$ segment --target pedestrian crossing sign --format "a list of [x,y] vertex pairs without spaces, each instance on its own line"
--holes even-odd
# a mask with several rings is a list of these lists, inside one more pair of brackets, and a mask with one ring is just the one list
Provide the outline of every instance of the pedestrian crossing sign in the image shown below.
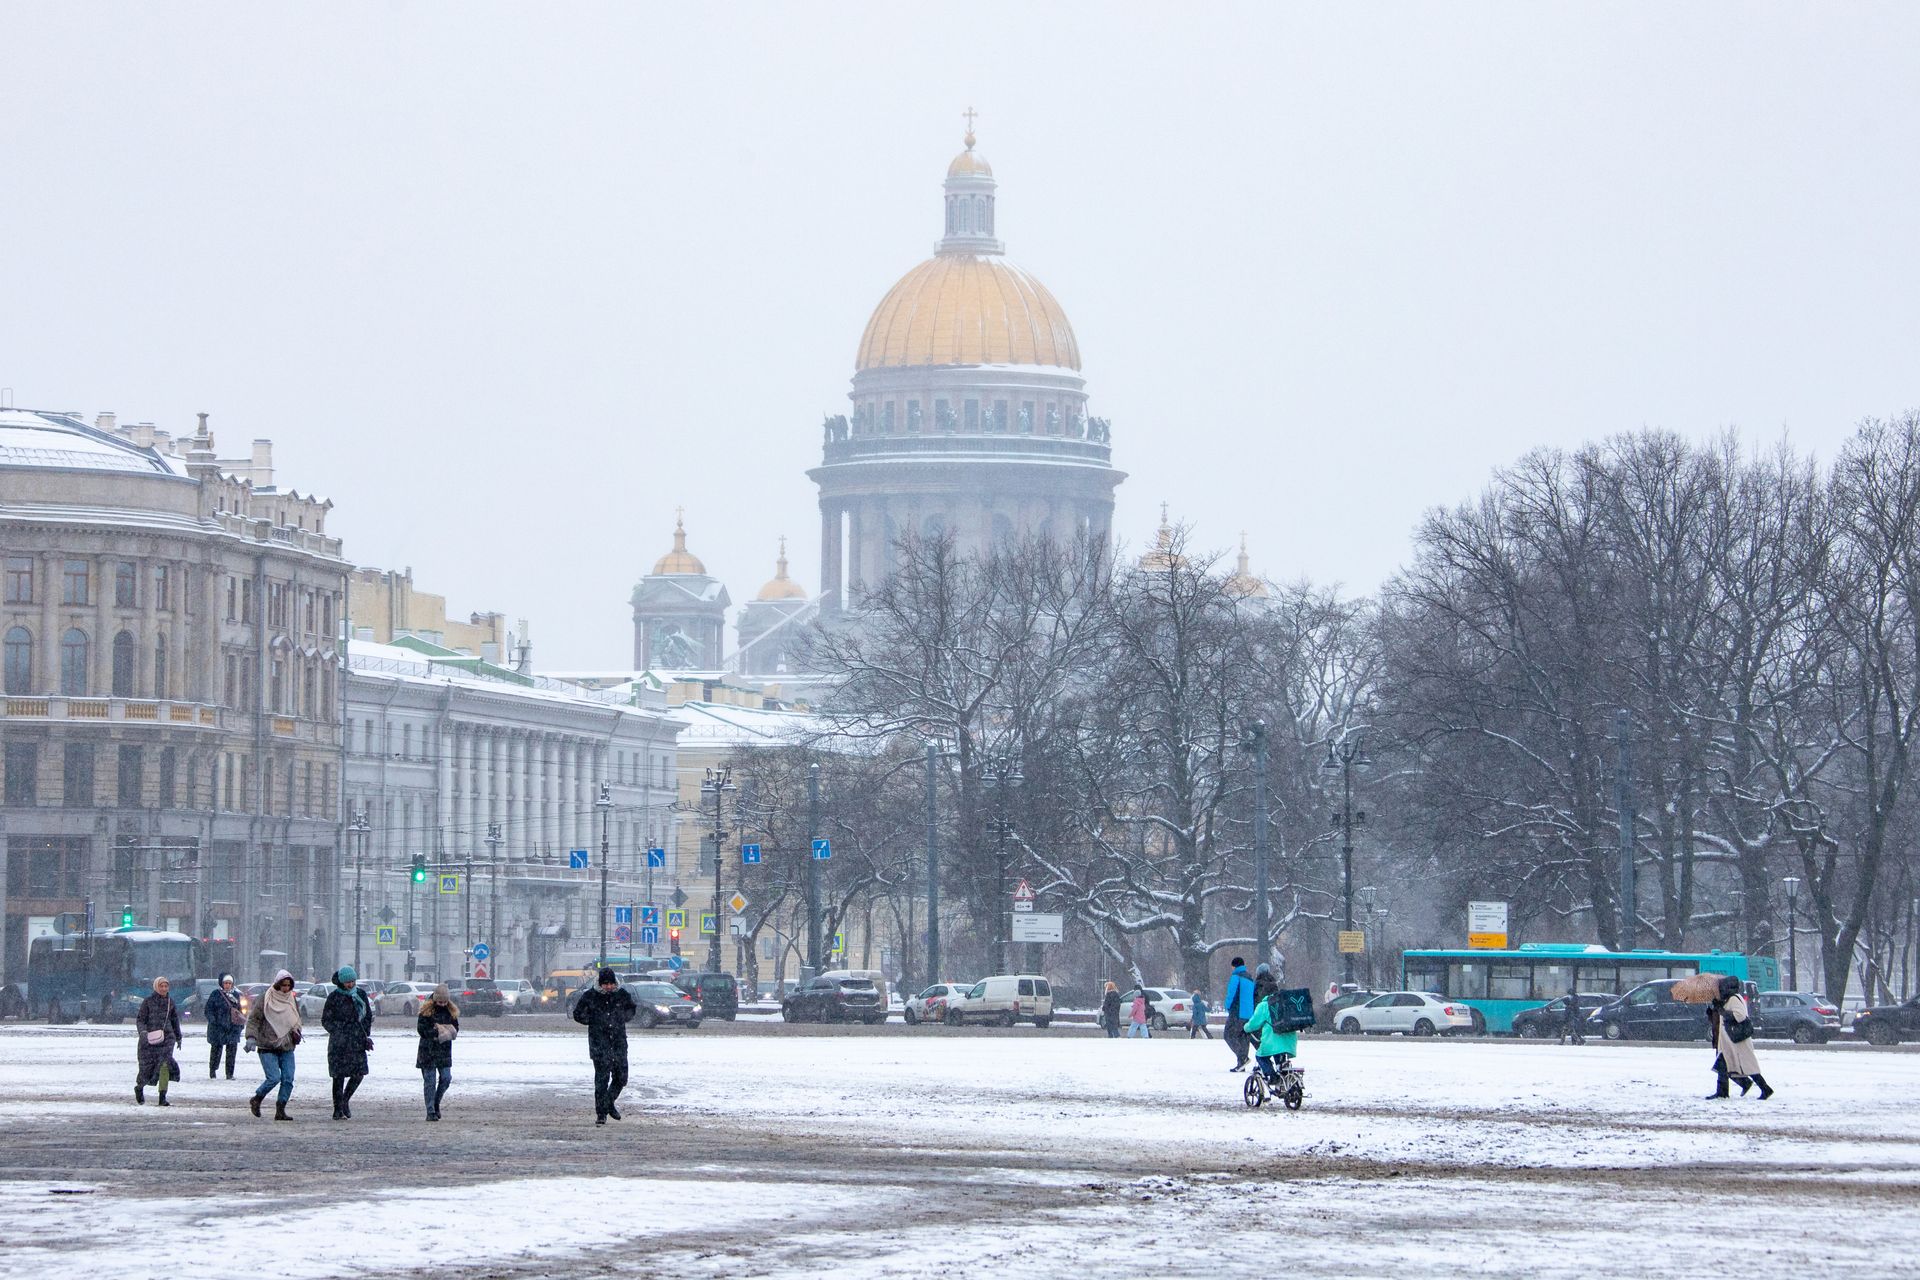
[[684,908],[670,908],[666,913],[667,918],[666,923],[670,929],[685,929],[687,913]]
[[375,945],[396,945],[396,927],[391,925],[382,925],[375,928]]
[[439,878],[439,892],[443,894],[456,894],[460,892],[461,875],[457,874],[441,874]]
[[716,936],[718,931],[715,913],[703,912],[700,915],[700,926],[699,931],[702,936]]

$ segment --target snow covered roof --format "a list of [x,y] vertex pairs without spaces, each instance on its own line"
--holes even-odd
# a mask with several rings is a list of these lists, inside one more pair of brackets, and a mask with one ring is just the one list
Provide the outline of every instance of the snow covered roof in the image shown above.
[[0,466],[76,470],[111,471],[185,478],[184,464],[149,447],[141,447],[88,425],[70,414],[21,409],[0,409]]
[[348,665],[353,672],[373,678],[388,678],[436,684],[455,684],[492,693],[610,708],[624,708],[658,714],[661,709],[658,705],[635,704],[631,690],[593,690],[549,677],[524,675],[449,651],[449,657],[438,657],[422,650],[435,648],[408,636],[406,646],[355,639],[348,642]]

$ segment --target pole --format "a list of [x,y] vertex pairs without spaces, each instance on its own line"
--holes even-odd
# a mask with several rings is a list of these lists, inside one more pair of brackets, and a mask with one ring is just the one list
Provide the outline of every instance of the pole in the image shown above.
[[472,853],[470,848],[465,859],[465,871],[462,884],[463,912],[464,920],[463,926],[466,937],[463,953],[466,959],[465,977],[472,978],[472,948],[473,940],[472,917],[473,883],[472,873],[473,863]]
[[1011,971],[1010,942],[1012,907],[1008,877],[1006,846],[1007,824],[1007,764],[1003,761],[997,766],[996,809],[996,856],[998,891],[996,916],[998,937],[996,949],[999,972],[1006,973]]
[[811,764],[808,773],[809,829],[807,860],[808,963],[811,976],[821,971],[821,936],[819,910],[818,860],[813,854],[812,841],[819,838],[820,819],[819,764]]
[[927,984],[940,982],[940,948],[938,840],[937,835],[937,753],[935,745],[929,741],[925,748],[927,887],[927,969],[925,977]]
[[[1351,801],[1352,751],[1342,749],[1343,798],[1342,823],[1343,830],[1342,853],[1344,913],[1344,930],[1352,932],[1354,924],[1354,892],[1352,862],[1353,844],[1352,836],[1353,814]],[[1346,951],[1343,955],[1343,982],[1351,985],[1353,978],[1353,954]]]
[[602,813],[602,837],[600,851],[600,882],[599,941],[598,948],[599,962],[603,964],[607,953],[607,930],[610,845],[609,844],[609,826],[611,807],[610,788],[604,784],[601,789],[599,802]]
[[1798,877],[1786,877],[1782,880],[1787,890],[1789,913],[1789,926],[1787,932],[1787,943],[1790,989],[1798,992],[1797,969],[1797,889],[1799,881]]
[[1263,720],[1254,720],[1247,728],[1254,759],[1254,813],[1253,836],[1254,858],[1254,923],[1256,962],[1266,960],[1271,938],[1268,851],[1268,757],[1267,728]]
[[714,884],[712,902],[712,914],[714,930],[709,946],[708,972],[720,972],[722,967],[720,938],[722,879],[722,850],[725,833],[722,824],[723,791],[727,784],[728,771],[724,769],[718,773],[709,770],[709,782],[713,791],[714,806],[712,835],[714,850]]
[[1616,950],[1633,951],[1637,938],[1637,897],[1634,861],[1634,836],[1636,824],[1632,750],[1630,734],[1631,721],[1629,712],[1623,708],[1615,712],[1615,728],[1617,743],[1616,783],[1619,839],[1619,890],[1620,912],[1619,937]]
[[364,875],[364,865],[367,839],[364,810],[355,812],[352,829],[356,837],[356,872],[354,902],[354,967],[357,974],[361,969],[362,962],[363,908],[362,894]]

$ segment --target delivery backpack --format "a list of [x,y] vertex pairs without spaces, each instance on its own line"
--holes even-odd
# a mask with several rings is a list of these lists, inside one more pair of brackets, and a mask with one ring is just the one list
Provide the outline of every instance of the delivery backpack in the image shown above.
[[1278,1032],[1295,1032],[1311,1029],[1316,1024],[1311,991],[1305,988],[1276,990],[1270,998],[1273,1009],[1271,1020],[1273,1028]]

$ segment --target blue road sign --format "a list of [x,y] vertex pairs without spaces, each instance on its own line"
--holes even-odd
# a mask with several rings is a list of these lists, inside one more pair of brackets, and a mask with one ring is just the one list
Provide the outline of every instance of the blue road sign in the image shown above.
[[660,908],[656,905],[647,905],[639,908],[640,914],[640,923],[644,926],[657,926],[659,922]]
[[622,924],[615,927],[613,937],[614,941],[621,944],[628,944],[632,938],[632,931],[629,925]]
[[590,856],[588,850],[582,849],[569,850],[569,869],[587,869],[590,865]]
[[489,958],[491,953],[489,945],[484,942],[476,942],[472,948],[472,955],[474,960],[484,962]]
[[664,868],[666,863],[666,855],[663,848],[652,847],[647,850],[647,867],[652,868]]
[[668,961],[669,968],[676,971],[682,968],[685,963],[683,957],[677,956],[671,956]]
[[632,924],[633,907],[624,905],[613,907],[613,919],[616,924]]
[[741,846],[742,859],[744,864],[758,864],[762,863],[761,846],[757,843],[748,843]]
[[829,860],[831,856],[830,842],[827,838],[812,839],[812,857],[817,860]]
[[375,939],[376,945],[396,945],[396,927],[389,925],[376,926],[376,935]]
[[639,930],[639,942],[648,945],[653,945],[659,943],[659,930],[658,926],[642,925]]
[[459,874],[440,874],[439,879],[439,892],[443,894],[456,894],[460,892],[461,878]]

